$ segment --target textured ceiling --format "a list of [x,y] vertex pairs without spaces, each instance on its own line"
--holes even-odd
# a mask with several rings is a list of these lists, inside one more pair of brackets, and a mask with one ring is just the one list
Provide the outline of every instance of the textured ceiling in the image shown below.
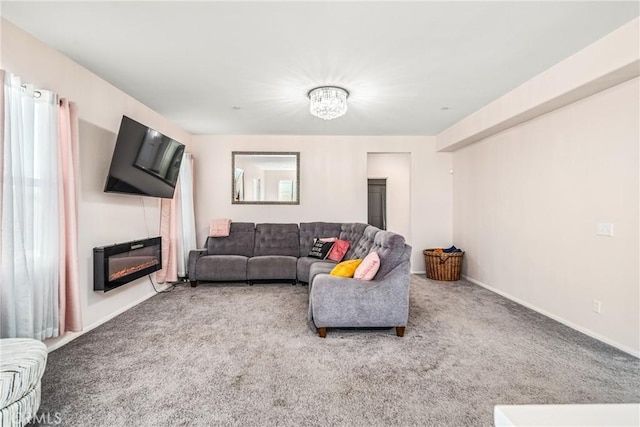
[[[1,12],[4,17],[194,134],[434,135],[531,78],[635,18],[640,10],[639,2],[241,2],[19,2],[3,1]],[[326,122],[309,115],[307,93],[313,87],[326,84],[342,86],[351,92],[348,115]]]

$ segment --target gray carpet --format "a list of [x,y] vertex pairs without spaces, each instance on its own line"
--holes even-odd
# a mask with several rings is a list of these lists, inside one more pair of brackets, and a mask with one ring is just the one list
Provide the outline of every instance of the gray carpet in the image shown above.
[[259,284],[252,287],[236,284],[205,284],[194,288],[179,286],[172,292],[156,296],[50,354],[43,382],[41,413],[68,426],[201,426],[224,425],[253,426],[367,426],[372,425],[469,426],[492,425],[495,404],[598,403],[640,402],[640,363],[637,359],[479,287],[462,281],[454,283],[432,282],[421,276],[412,276],[410,320],[404,339],[396,337],[394,329],[362,330],[330,330],[324,340],[311,333],[306,324],[307,287],[278,284]]

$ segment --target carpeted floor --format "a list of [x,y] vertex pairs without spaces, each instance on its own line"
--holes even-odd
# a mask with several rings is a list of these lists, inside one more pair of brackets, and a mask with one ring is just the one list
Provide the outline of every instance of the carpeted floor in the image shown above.
[[199,426],[227,425],[250,426],[367,426],[371,425],[470,426],[493,425],[493,408],[496,404],[640,402],[640,364],[639,360],[477,286],[462,281],[454,283],[430,282],[422,276],[412,276],[410,321],[404,338],[395,337],[395,330],[329,330],[326,339],[320,339],[308,329],[306,322],[307,287],[278,284],[206,284],[193,288],[181,285],[172,292],[156,296],[50,354],[43,382],[41,413],[65,426]]

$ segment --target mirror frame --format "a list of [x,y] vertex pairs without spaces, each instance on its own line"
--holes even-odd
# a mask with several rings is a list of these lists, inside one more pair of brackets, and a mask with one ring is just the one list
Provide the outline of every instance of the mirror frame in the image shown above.
[[[232,151],[231,178],[231,204],[250,205],[300,205],[300,152],[290,152],[250,151]],[[280,156],[285,155],[290,155],[295,156],[296,162],[296,182],[295,189],[297,197],[295,201],[241,201],[235,200],[235,179],[236,159],[236,155],[276,155]]]

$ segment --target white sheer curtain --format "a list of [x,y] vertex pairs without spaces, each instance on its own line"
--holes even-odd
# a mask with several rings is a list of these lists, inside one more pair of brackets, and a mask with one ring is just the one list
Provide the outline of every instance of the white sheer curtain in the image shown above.
[[40,340],[58,335],[59,243],[58,190],[59,186],[58,157],[57,96],[49,91],[35,91],[32,85],[23,85],[18,77],[5,72],[0,72],[3,76],[4,106],[4,123],[2,157],[2,231],[0,261],[0,337],[32,337]]
[[193,156],[189,153],[184,153],[179,175],[178,210],[178,219],[179,223],[178,236],[178,248],[177,275],[180,277],[187,277],[187,271],[189,252],[197,248],[196,237],[194,208],[193,189]]
[[162,241],[162,257],[163,269],[158,272],[156,277],[159,283],[177,281],[179,277],[187,276],[188,257],[191,250],[196,249],[196,239],[193,194],[193,158],[191,154],[184,153],[173,199],[161,199],[161,222],[160,226]]

